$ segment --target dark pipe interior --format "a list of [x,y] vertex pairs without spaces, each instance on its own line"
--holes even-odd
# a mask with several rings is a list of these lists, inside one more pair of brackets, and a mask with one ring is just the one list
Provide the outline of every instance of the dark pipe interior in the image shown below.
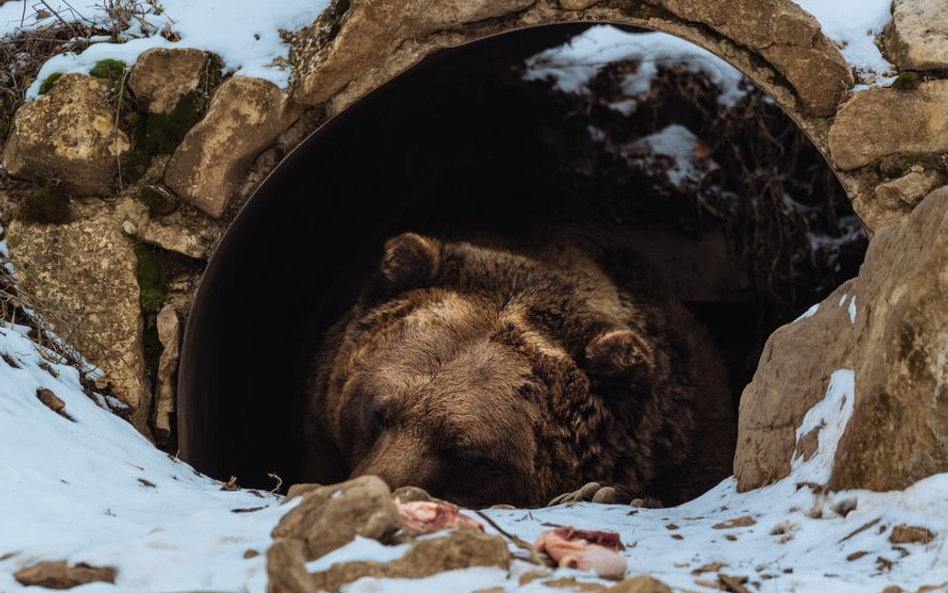
[[[301,392],[310,358],[322,332],[348,306],[363,272],[374,264],[385,239],[407,229],[442,236],[482,229],[515,235],[525,224],[616,217],[615,207],[600,206],[565,183],[549,141],[550,117],[558,117],[556,109],[538,103],[533,92],[496,73],[543,48],[556,45],[584,28],[579,25],[551,27],[506,35],[437,54],[325,124],[282,162],[237,217],[206,271],[189,317],[179,378],[179,438],[182,457],[204,473],[223,479],[235,474],[243,486],[268,487],[274,482],[265,475],[270,471],[292,484],[297,470]],[[747,356],[760,324],[752,296],[735,295],[716,302],[692,302],[693,308],[709,322],[724,347]],[[737,393],[746,376],[735,381]]]

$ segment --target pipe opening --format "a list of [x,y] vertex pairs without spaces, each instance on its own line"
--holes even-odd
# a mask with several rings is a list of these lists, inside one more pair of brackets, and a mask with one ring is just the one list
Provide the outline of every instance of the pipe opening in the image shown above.
[[[569,225],[592,234],[620,233],[657,270],[678,300],[709,330],[726,363],[734,418],[741,391],[753,374],[765,340],[775,328],[790,321],[856,273],[868,242],[845,194],[826,163],[797,126],[765,95],[718,60],[699,68],[702,49],[675,59],[678,42],[656,33],[573,24],[518,31],[435,54],[330,120],[292,152],[260,187],[233,224],[206,271],[189,318],[179,378],[179,435],[182,458],[216,479],[236,475],[243,486],[270,488],[272,472],[288,486],[300,478],[305,386],[313,358],[325,331],[351,307],[368,274],[376,269],[385,240],[407,231],[443,238],[489,235],[517,239],[528,229]],[[596,35],[609,40],[605,47],[582,50]]]

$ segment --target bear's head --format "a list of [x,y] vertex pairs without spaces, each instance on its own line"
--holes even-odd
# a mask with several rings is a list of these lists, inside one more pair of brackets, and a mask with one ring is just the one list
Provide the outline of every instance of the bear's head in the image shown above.
[[445,242],[407,233],[388,241],[374,281],[363,293],[350,316],[339,325],[319,363],[310,414],[310,429],[329,441],[350,475],[377,474],[393,487],[416,485],[439,497],[470,506],[485,506],[499,502],[533,507],[581,484],[589,462],[602,457],[600,432],[616,421],[614,405],[627,408],[637,390],[647,390],[654,363],[652,351],[640,333],[623,324],[628,308],[609,283],[583,272],[505,251]]

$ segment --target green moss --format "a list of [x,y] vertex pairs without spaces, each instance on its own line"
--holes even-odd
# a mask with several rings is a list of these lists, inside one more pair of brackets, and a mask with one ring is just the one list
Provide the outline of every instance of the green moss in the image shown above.
[[892,83],[891,88],[899,90],[915,90],[918,86],[919,82],[918,77],[914,72],[904,72],[899,74],[894,82]]
[[148,170],[151,162],[151,155],[137,147],[129,152],[122,153],[120,163],[122,171],[122,178],[125,183],[134,183],[141,179]]
[[209,55],[205,81],[205,87],[209,93],[222,82],[223,76],[223,60],[216,54],[211,54]]
[[89,74],[94,77],[110,79],[114,82],[119,82],[123,78],[125,69],[125,63],[119,60],[109,59],[99,60],[90,70]]
[[153,386],[156,377],[163,347],[160,340],[157,328],[157,315],[146,315],[144,321],[144,329],[142,337],[143,350],[146,374],[149,381]]
[[143,242],[137,242],[134,248],[137,260],[137,274],[140,290],[140,303],[144,314],[156,314],[164,302],[176,267],[176,257],[171,253]]
[[170,154],[181,142],[188,131],[200,120],[206,106],[206,101],[199,93],[190,93],[179,101],[170,114],[147,114],[144,129],[144,138],[141,144],[143,149],[152,154]]
[[124,94],[123,82],[125,73],[125,63],[121,61],[112,59],[106,59],[98,61],[89,72],[91,76],[99,78],[108,79],[112,81],[112,94],[117,97]]
[[28,197],[25,204],[24,217],[27,221],[48,224],[61,224],[69,221],[69,195],[60,184],[48,184],[43,187],[32,192]]
[[51,74],[43,80],[39,88],[38,93],[40,95],[44,95],[48,93],[56,82],[62,77],[64,73],[60,71],[58,71]]
[[149,213],[153,216],[165,215],[174,211],[177,205],[173,197],[168,193],[153,186],[144,186],[139,189],[138,196],[139,200],[148,208]]

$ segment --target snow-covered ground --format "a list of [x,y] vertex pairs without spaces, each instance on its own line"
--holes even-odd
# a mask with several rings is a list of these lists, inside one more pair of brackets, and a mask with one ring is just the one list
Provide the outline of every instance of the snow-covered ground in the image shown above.
[[[82,392],[77,369],[44,361],[39,348],[26,337],[26,327],[0,326],[0,559],[0,592],[22,590],[11,574],[41,560],[65,560],[118,568],[117,585],[89,585],[82,591],[179,591],[183,590],[264,591],[266,579],[264,557],[272,527],[292,505],[280,506],[281,498],[255,491],[221,491],[221,484],[196,473],[191,467],[156,449],[127,423],[102,408]],[[64,402],[67,418],[52,411],[35,396],[38,389],[48,389]],[[261,553],[245,559],[247,550]]]
[[[154,448],[131,427],[84,395],[76,369],[46,362],[23,326],[0,328],[0,554],[0,592],[24,591],[11,574],[41,560],[64,560],[118,568],[116,584],[90,584],[81,589],[84,593],[115,591],[175,591],[198,590],[263,592],[266,584],[265,557],[270,531],[292,504],[280,506],[280,498],[256,491],[221,491],[221,485]],[[810,410],[796,435],[822,425],[816,454],[808,460],[793,459],[793,475],[771,486],[742,495],[731,478],[700,498],[674,509],[638,510],[625,506],[584,504],[536,510],[493,510],[485,512],[503,529],[530,542],[551,524],[619,531],[625,547],[629,576],[646,572],[682,590],[710,590],[718,571],[759,583],[759,591],[878,591],[892,583],[908,590],[948,582],[948,475],[936,475],[902,492],[878,493],[855,491],[825,494],[802,482],[824,483],[829,474],[835,448],[852,410],[854,383],[852,370],[841,369],[834,374],[824,399]],[[498,569],[477,569],[439,575],[420,581],[361,579],[345,591],[465,592],[497,586],[507,591],[549,591],[541,578],[520,589],[517,577],[532,567],[518,560],[511,574]],[[372,559],[387,562],[403,554],[405,547],[389,548],[359,539],[309,566],[315,571],[333,562]],[[938,536],[928,544],[893,547],[887,540],[894,525],[924,526]],[[47,388],[65,403],[66,419],[43,404],[35,394]],[[549,578],[567,576],[596,581],[583,573],[561,569]]]
[[[242,75],[263,78],[283,87],[288,84],[289,72],[282,64],[288,56],[288,45],[281,39],[280,30],[294,31],[311,24],[329,4],[329,0],[281,0],[277,3],[251,0],[160,0],[157,9],[143,2],[139,3],[144,12],[142,19],[133,21],[123,37],[123,43],[109,43],[107,39],[99,39],[80,54],[69,53],[56,56],[44,64],[36,80],[27,93],[27,99],[36,98],[41,81],[55,72],[71,73],[75,72],[86,73],[101,59],[117,59],[131,66],[142,52],[155,47],[199,48],[220,54],[227,71],[237,72]],[[57,14],[65,20],[88,24],[100,24],[108,21],[105,11],[105,0],[47,0],[41,4],[33,0],[15,0],[0,5],[0,38],[56,23]],[[181,38],[177,41],[168,41],[160,33],[167,26]]]

